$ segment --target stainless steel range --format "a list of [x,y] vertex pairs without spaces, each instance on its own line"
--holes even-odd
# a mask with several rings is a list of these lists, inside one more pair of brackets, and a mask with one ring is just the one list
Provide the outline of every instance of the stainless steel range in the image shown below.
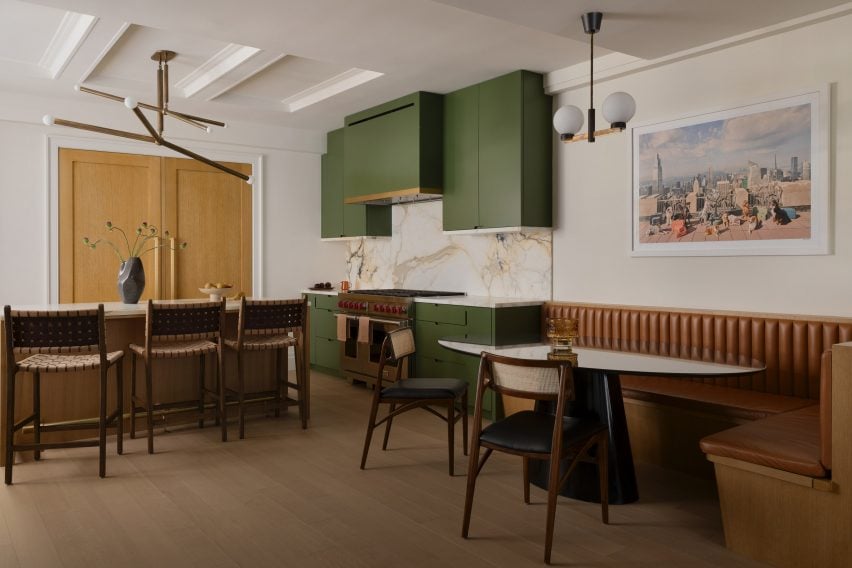
[[[381,346],[388,332],[401,327],[412,327],[415,319],[415,298],[420,297],[456,296],[465,294],[460,292],[428,291],[397,289],[379,289],[375,290],[360,290],[338,294],[338,307],[342,316],[346,318],[346,340],[341,342],[340,352],[341,370],[344,377],[351,381],[362,381],[369,384],[375,384],[378,371]],[[388,377],[394,376],[395,368],[387,369]],[[407,367],[402,373],[403,378],[409,375]],[[361,334],[359,342],[359,328],[364,330]],[[362,318],[366,318],[362,324]]]

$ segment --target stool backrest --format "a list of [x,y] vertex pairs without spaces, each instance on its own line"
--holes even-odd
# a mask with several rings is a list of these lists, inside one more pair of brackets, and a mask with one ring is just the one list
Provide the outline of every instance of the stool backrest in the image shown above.
[[244,336],[261,335],[278,335],[293,332],[297,340],[301,342],[307,316],[307,302],[303,299],[271,300],[248,300],[244,296],[241,300],[238,328],[238,347],[242,346]]
[[218,341],[221,337],[221,332],[224,325],[225,303],[224,299],[220,302],[207,301],[188,303],[156,303],[148,299],[146,325],[146,341],[179,341],[209,339]]
[[46,311],[48,310],[13,310],[8,305],[4,307],[4,321],[7,353],[21,355],[75,353],[99,351],[106,353],[104,327],[104,307],[101,303],[96,309]]

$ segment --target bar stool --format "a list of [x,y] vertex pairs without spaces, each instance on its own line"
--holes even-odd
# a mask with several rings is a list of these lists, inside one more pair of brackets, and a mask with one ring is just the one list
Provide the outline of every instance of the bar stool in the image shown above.
[[[153,435],[153,412],[168,409],[197,410],[200,428],[204,426],[205,410],[205,398],[208,394],[216,403],[215,418],[221,429],[222,441],[227,441],[227,419],[225,405],[222,335],[221,331],[224,326],[225,302],[159,303],[148,300],[144,345],[131,344],[131,439],[136,437],[136,411],[145,411],[147,420],[148,454],[154,454]],[[198,400],[192,401],[153,402],[153,361],[160,359],[177,359],[198,357],[200,366],[198,381]],[[205,383],[205,358],[210,353],[217,354],[216,375],[216,390],[208,389]],[[143,360],[145,371],[145,397],[139,397],[136,392],[136,362],[138,356]],[[188,407],[190,403],[196,404],[195,408]]]
[[[117,437],[117,453],[122,455],[122,431],[123,408],[122,367],[123,351],[107,352],[105,338],[104,307],[101,303],[95,310],[39,311],[13,310],[8,305],[4,307],[4,319],[7,359],[5,484],[11,485],[15,451],[34,451],[34,460],[40,460],[41,451],[49,449],[99,446],[99,477],[106,477],[106,428],[115,425]],[[97,419],[71,424],[41,424],[40,387],[41,373],[55,373],[84,371],[98,369],[100,376],[99,415]],[[16,379],[19,372],[32,372],[33,399],[31,415],[15,423]],[[88,440],[41,443],[41,432],[92,429],[99,428],[98,440]],[[116,364],[117,410],[106,416],[107,381],[109,368]],[[33,425],[33,443],[15,443],[14,434],[28,424]],[[15,355],[30,355],[17,363]]]
[[[302,429],[307,429],[307,372],[305,352],[304,329],[307,305],[305,300],[249,300],[242,298],[240,306],[237,340],[225,339],[225,346],[236,352],[238,373],[238,390],[234,391],[238,399],[239,425],[239,435],[242,440],[245,436],[245,408],[247,404],[268,402],[271,397],[276,417],[280,416],[280,408],[298,405]],[[270,392],[245,393],[244,368],[245,351],[276,350],[275,377],[275,389]],[[288,373],[288,349],[294,347],[297,383],[290,383]],[[289,398],[289,388],[297,390],[298,399]]]

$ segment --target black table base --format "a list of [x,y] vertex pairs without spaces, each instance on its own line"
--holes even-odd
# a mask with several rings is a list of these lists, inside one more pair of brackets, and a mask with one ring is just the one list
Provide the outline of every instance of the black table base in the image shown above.
[[[573,371],[576,399],[566,405],[565,415],[573,417],[595,417],[609,426],[609,504],[626,504],[638,501],[638,492],[620,383],[618,374],[580,368]],[[588,502],[600,502],[599,478],[596,463],[580,462],[559,493],[564,496]],[[546,490],[548,483],[549,462],[544,460],[530,460],[530,482]],[[555,412],[555,403],[539,402],[537,410]],[[569,460],[563,460],[560,469],[560,478],[567,469]]]

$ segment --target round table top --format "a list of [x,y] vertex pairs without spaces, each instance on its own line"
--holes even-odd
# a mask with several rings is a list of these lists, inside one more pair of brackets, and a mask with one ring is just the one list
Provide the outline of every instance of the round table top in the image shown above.
[[[582,347],[574,347],[573,352],[577,355],[578,361],[577,367],[618,373],[642,375],[719,376],[733,376],[749,374],[762,371],[766,367],[758,366],[739,366],[639,353]],[[479,356],[483,352],[524,359],[545,360],[552,347],[548,344],[535,344],[500,346],[495,346],[444,340],[438,340],[440,345],[455,351]]]

